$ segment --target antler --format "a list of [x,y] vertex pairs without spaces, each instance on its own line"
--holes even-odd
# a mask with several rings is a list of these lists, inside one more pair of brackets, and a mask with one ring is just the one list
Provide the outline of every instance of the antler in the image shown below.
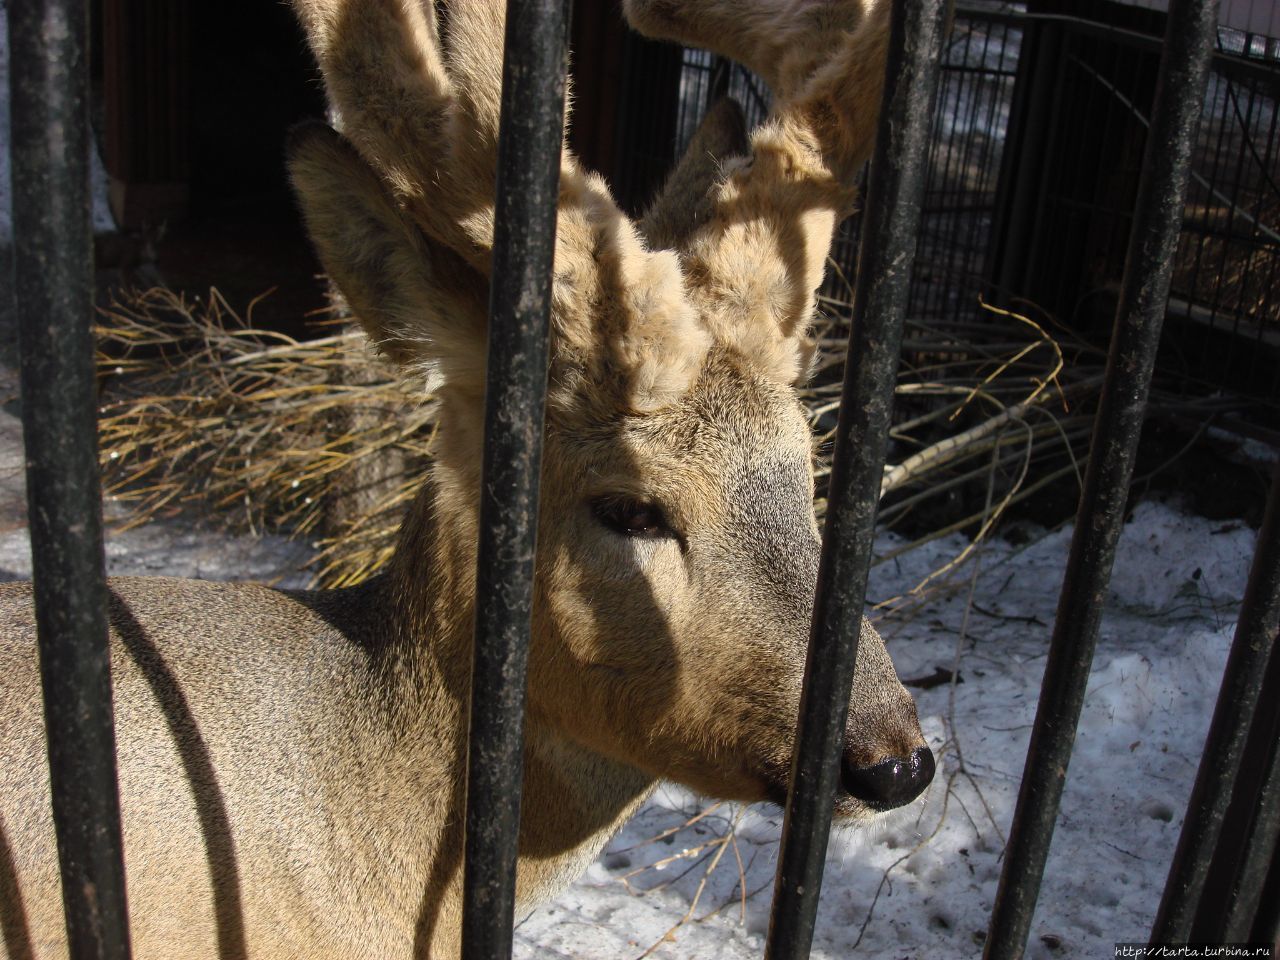
[[[505,3],[493,0],[294,0],[347,137],[381,180],[394,202],[425,234],[412,245],[424,261],[449,260],[435,254],[436,240],[481,273],[487,273],[492,240]],[[562,153],[553,308],[556,365],[625,395],[623,401],[638,409],[660,405],[685,389],[698,371],[710,340],[686,299],[677,259],[671,253],[648,253],[634,225],[619,211],[602,179],[581,170],[567,150]],[[429,288],[439,304],[440,263],[421,269],[405,266],[405,260],[354,248],[368,243],[331,240],[343,212],[332,202],[307,198],[341,190],[332,177],[321,187],[322,168],[332,165],[337,152],[313,150],[311,163],[295,157],[292,168],[317,241],[330,272],[349,274],[348,285],[356,285],[376,258],[408,277],[412,297]],[[400,308],[388,324],[363,315],[378,309],[371,295],[361,316],[378,340],[408,352],[416,345],[430,355],[433,344],[445,343],[449,318],[416,322]],[[375,218],[386,226],[384,209]]]
[[725,165],[734,158],[747,156],[750,150],[741,106],[732,97],[724,97],[711,107],[696,130],[675,170],[670,174],[659,195],[640,223],[641,232],[651,247],[657,249],[680,249],[698,225],[706,221],[713,211],[711,187],[722,178]]
[[[494,67],[498,76],[485,76],[483,69],[495,55],[470,59],[452,55],[447,66],[434,2],[418,0],[296,0],[295,6],[325,78],[330,100],[340,117],[344,134],[384,181],[395,200],[421,228],[481,269],[487,269],[492,235],[493,173],[495,167],[501,63]],[[500,13],[487,4],[457,3],[448,5],[447,16],[464,20],[460,33],[476,37],[481,46],[487,37],[501,51],[503,25]]]
[[749,160],[726,164],[725,175],[713,186],[703,220],[676,241],[694,304],[717,339],[734,345],[782,380],[792,382],[804,376],[812,349],[808,331],[835,226],[853,207],[853,179],[872,149],[882,92],[888,29],[888,0],[636,0],[625,0],[624,9],[633,27],[650,36],[703,47],[739,61],[762,76],[775,92],[775,105],[769,119],[752,133]]
[[[667,197],[643,222],[645,236],[668,250],[651,252],[598,177],[583,172],[566,150],[562,156],[553,305],[555,383],[577,384],[560,399],[639,411],[664,405],[685,391],[698,373],[712,337],[741,351],[765,372],[789,383],[804,375],[811,348],[807,333],[834,226],[852,207],[852,178],[871,148],[883,81],[887,1],[872,7],[849,0],[626,0],[628,17],[651,35],[702,44],[745,62],[773,85],[778,100],[772,116],[751,136],[749,157],[733,157],[742,147],[741,122],[730,106],[718,110],[675,175]],[[483,377],[483,276],[490,270],[505,4],[496,0],[295,0],[350,145],[328,130],[309,134],[296,145],[290,165],[322,258],[375,338],[394,359],[433,366],[454,382],[478,386]]]

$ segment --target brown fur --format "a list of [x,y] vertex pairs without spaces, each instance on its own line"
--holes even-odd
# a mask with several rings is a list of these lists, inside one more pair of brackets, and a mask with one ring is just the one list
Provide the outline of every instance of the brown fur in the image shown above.
[[[125,851],[137,958],[446,958],[458,955],[463,764],[474,580],[485,322],[502,20],[497,0],[295,0],[346,135],[319,126],[299,130],[290,147],[290,170],[321,259],[388,357],[430,375],[441,401],[438,465],[408,516],[389,572],[357,589],[315,593],[165,579],[113,581],[111,617]],[[786,790],[818,556],[808,423],[791,386],[807,367],[809,319],[833,227],[852,201],[850,177],[869,150],[883,67],[884,5],[815,0],[627,2],[633,23],[655,35],[705,44],[762,71],[780,96],[774,116],[746,142],[730,106],[718,110],[649,216],[638,226],[621,214],[602,182],[564,155],[553,302],[553,335],[519,862],[519,907],[527,909],[575,878],[662,776],[741,801],[779,800]],[[0,587],[0,693],[6,749],[0,755],[0,923],[8,957],[65,958],[28,587]],[[905,755],[923,743],[914,710],[877,635],[864,623],[845,742],[860,764]],[[666,524],[652,536],[627,536],[601,522],[598,505],[623,499],[660,506]],[[871,819],[870,808],[843,794],[836,813],[851,821]]]

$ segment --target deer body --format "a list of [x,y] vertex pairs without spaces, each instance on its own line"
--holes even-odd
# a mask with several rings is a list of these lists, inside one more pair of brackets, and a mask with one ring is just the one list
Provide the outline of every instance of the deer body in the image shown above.
[[[433,479],[411,508],[388,572],[355,589],[312,593],[166,579],[113,581],[110,611],[125,858],[137,958],[446,958],[458,956],[465,745],[475,578],[486,303],[503,7],[493,0],[294,0],[346,129],[303,128],[290,143],[290,171],[321,259],[384,354],[432,379],[441,414]],[[574,879],[663,776],[728,799],[782,801],[786,793],[818,559],[810,426],[793,390],[813,350],[807,331],[832,229],[852,201],[851,177],[870,147],[883,70],[886,12],[853,0],[627,2],[628,17],[648,34],[708,45],[757,69],[775,89],[780,107],[747,144],[733,109],[714,110],[660,201],[638,225],[618,211],[603,183],[566,154],[562,165],[517,895],[526,910]],[[0,854],[0,924],[9,958],[65,957],[29,588],[0,587]],[[863,622],[836,815],[855,823],[916,798],[934,771],[911,703],[876,632]]]
[[[467,664],[470,625],[454,613],[467,607],[443,587],[431,609],[408,612],[393,572],[354,589],[295,593],[251,585],[136,577],[111,581],[110,615],[122,809],[135,956],[161,958],[266,957],[404,958],[455,954],[460,893]],[[16,871],[0,875],[0,903],[6,932],[25,928],[36,958],[67,956],[51,815],[29,586],[11,583],[0,588],[1,692],[6,705],[21,704],[0,760],[0,826]],[[534,904],[580,874],[653,786],[653,778],[592,753],[534,721],[528,733],[519,898],[522,906]],[[434,551],[429,567],[444,571],[452,566]]]

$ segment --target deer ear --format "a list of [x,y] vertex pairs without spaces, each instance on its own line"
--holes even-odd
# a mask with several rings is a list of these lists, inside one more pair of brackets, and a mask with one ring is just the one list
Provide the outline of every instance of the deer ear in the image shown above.
[[380,180],[346,139],[323,123],[300,124],[291,131],[287,148],[289,173],[311,237],[323,265],[378,348],[395,363],[437,370],[447,382],[480,386],[484,379],[487,281],[451,249],[427,235],[403,215]]

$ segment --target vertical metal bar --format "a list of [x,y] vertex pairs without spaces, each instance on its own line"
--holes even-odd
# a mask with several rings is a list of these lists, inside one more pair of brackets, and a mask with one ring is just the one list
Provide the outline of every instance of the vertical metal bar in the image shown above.
[[704,112],[729,93],[731,76],[734,66],[733,62],[723,56],[715,55],[712,61],[707,95],[704,108]]
[[[1263,642],[1271,651],[1262,679],[1235,774],[1230,797],[1195,910],[1188,939],[1193,942],[1249,941],[1255,939],[1250,933],[1260,912],[1264,887],[1280,827],[1280,657],[1277,653],[1279,638],[1264,638]],[[1276,535],[1280,522],[1266,518],[1261,532],[1264,538]],[[1280,501],[1280,475],[1272,487],[1273,500]],[[1231,681],[1224,670],[1224,685]],[[1258,554],[1254,564],[1264,562]],[[1274,508],[1280,516],[1280,502]],[[1257,616],[1246,611],[1245,618]]]
[[1046,150],[1053,136],[1054,96],[1057,86],[1056,65],[1061,64],[1065,30],[1062,25],[1050,20],[1030,19],[1022,25],[1021,50],[1018,56],[1006,138],[996,190],[992,232],[993,240],[986,273],[995,291],[1021,291],[1027,288],[1026,280],[1033,250],[1034,227],[1043,206]]
[[1280,945],[1280,846],[1273,848],[1271,863],[1255,919],[1251,939],[1262,942],[1269,942]]
[[830,826],[872,548],[905,313],[915,249],[944,27],[945,0],[905,0],[894,4],[879,132],[869,178],[848,356],[859,360],[846,365],[811,634],[766,955],[771,960],[809,956]]
[[[1245,942],[1252,939],[1251,931],[1258,921],[1267,877],[1280,855],[1280,730],[1273,726],[1270,732],[1271,750],[1256,797],[1256,807],[1243,844],[1243,855],[1225,919],[1223,939],[1228,942]],[[1280,657],[1274,639],[1268,676],[1273,686],[1280,677]],[[1280,696],[1279,689],[1274,696]]]
[[96,441],[96,413],[92,335],[92,250],[88,169],[89,134],[86,0],[25,0],[8,5],[10,47],[15,248],[14,277],[21,357],[21,384],[35,603],[54,816],[70,950],[72,958],[127,958],[129,953],[107,635],[101,508]]
[[1147,144],[1116,319],[1085,480],[1036,717],[985,951],[988,960],[1022,957],[1050,845],[1095,646],[1101,614],[1122,523],[1169,287],[1173,258],[1179,234],[1194,137],[1201,110],[1217,21],[1217,0],[1173,0],[1170,10],[1153,117]]
[[1269,658],[1275,655],[1280,638],[1280,469],[1275,471],[1267,511],[1262,525],[1241,612],[1187,812],[1150,939],[1155,943],[1186,942],[1190,935],[1236,783],[1251,723],[1256,713]]
[[564,107],[567,25],[565,0],[510,0],[507,10],[488,343],[488,358],[476,597],[475,639],[470,711],[464,879],[463,957],[475,960],[511,956],[522,766],[526,673],[531,620],[538,499],[548,360],[549,315]]

